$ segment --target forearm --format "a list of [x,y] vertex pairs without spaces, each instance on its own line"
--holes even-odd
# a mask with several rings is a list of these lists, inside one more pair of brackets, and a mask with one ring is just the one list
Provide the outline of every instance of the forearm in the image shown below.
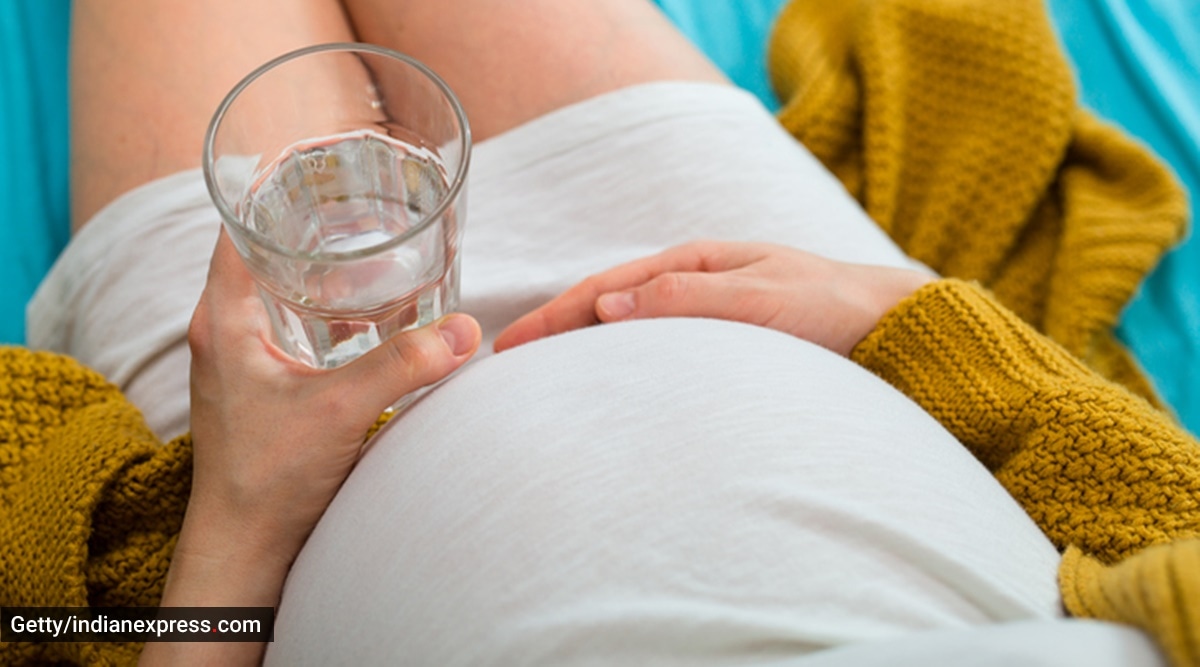
[[[269,531],[259,530],[227,521],[210,520],[204,511],[190,507],[169,569],[161,605],[165,607],[277,607],[291,559],[278,553],[271,543]],[[141,657],[140,665],[256,665],[261,661],[266,644],[250,642],[188,642],[184,643],[148,643]]]
[[933,415],[984,463],[1060,548],[1074,544],[1106,561],[1116,561],[1150,545],[1200,534],[1200,446],[1169,417],[1119,386],[1105,381],[975,287],[959,281],[945,280],[924,287],[897,306],[853,352],[852,358],[901,390]]

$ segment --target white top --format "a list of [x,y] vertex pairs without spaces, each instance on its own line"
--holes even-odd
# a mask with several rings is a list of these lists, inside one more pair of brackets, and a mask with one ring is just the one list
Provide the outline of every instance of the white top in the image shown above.
[[799,339],[762,328],[714,320],[662,319],[603,326],[550,338],[477,362],[413,406],[401,422],[382,432],[341,490],[292,569],[266,664],[559,665],[730,665],[780,661],[828,647],[899,638],[913,632],[1059,616],[1055,571],[1060,557],[1029,518],[980,463],[922,409],[854,363]]

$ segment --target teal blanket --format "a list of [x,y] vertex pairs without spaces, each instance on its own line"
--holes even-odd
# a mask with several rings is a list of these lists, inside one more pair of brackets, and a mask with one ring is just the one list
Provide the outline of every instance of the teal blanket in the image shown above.
[[67,52],[70,0],[8,0],[0,3],[0,157],[0,201],[4,202],[0,217],[0,343],[21,343],[24,338],[24,305],[69,237],[68,160]]

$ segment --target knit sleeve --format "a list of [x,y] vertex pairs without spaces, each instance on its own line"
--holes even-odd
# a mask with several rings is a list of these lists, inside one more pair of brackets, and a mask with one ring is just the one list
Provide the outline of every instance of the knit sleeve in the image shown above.
[[[135,406],[96,372],[65,356],[0,346],[0,606],[71,607],[152,607],[158,604],[190,491],[191,459],[190,437],[184,436],[164,445],[154,435]],[[0,642],[0,665],[122,665],[135,663],[142,647],[140,643],[87,641],[46,642]]]
[[956,280],[942,280],[926,286],[894,308],[853,352],[851,357],[917,402],[969,448],[1019,502],[1060,550],[1073,545],[1103,563],[1117,563],[1149,546],[1200,536],[1200,445],[1169,417],[1121,387],[1101,378],[999,304],[977,286]]

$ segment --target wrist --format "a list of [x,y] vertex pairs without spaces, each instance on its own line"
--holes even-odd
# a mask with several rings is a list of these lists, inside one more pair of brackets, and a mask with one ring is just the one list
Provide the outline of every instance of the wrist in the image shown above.
[[[278,607],[287,570],[278,568],[271,563],[248,560],[235,549],[230,558],[215,558],[203,553],[181,550],[178,546],[172,559],[160,607]],[[267,645],[256,642],[147,642],[138,663],[143,666],[170,665],[174,666],[223,664],[228,665],[258,665],[261,661]],[[181,533],[180,546],[184,546],[185,535]]]
[[291,564],[299,550],[299,545],[293,548],[272,533],[234,518],[222,519],[206,513],[197,505],[189,505],[172,559],[162,602],[163,606],[276,606]]
[[[268,534],[247,532],[248,525],[239,520],[222,520],[219,514],[210,514],[200,503],[190,503],[171,561],[160,607],[278,607],[285,580],[296,552],[281,551]],[[138,661],[142,665],[259,664],[266,646],[260,643],[238,642],[188,643],[149,643]]]
[[915,270],[865,265],[856,265],[851,276],[857,276],[857,280],[851,280],[839,306],[845,314],[844,320],[845,326],[836,346],[830,349],[850,358],[860,343],[867,338],[896,307],[928,284],[937,280],[936,276]]

